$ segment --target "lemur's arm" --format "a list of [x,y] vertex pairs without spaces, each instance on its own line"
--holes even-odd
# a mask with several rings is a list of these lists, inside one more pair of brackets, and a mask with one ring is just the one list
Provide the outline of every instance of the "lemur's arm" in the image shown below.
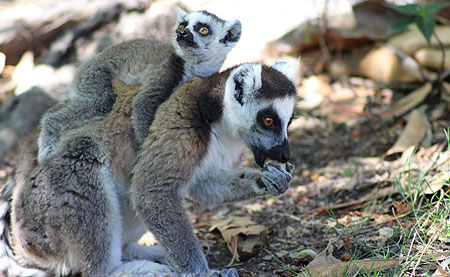
[[215,205],[223,203],[249,199],[261,195],[267,194],[278,195],[284,193],[289,187],[292,178],[291,174],[279,165],[275,165],[268,163],[262,171],[251,169],[242,168],[230,169],[222,169],[197,177],[195,182],[191,185],[188,192],[190,197],[196,201],[208,205]]

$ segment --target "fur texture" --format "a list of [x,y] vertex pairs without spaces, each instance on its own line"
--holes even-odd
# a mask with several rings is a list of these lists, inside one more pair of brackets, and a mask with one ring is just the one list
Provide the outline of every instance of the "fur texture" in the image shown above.
[[[235,269],[210,270],[182,203],[185,195],[203,204],[212,205],[247,199],[264,194],[280,195],[289,188],[292,175],[281,166],[268,163],[260,170],[235,167],[243,150],[249,148],[260,157],[282,161],[289,146],[283,143],[286,138],[285,130],[292,114],[296,96],[295,87],[284,74],[274,68],[257,64],[245,64],[205,78],[194,78],[178,88],[158,110],[148,135],[139,151],[133,146],[132,122],[133,104],[140,91],[140,86],[130,87],[117,80],[112,81],[117,98],[110,113],[101,120],[62,133],[54,153],[41,163],[37,162],[37,131],[21,151],[12,202],[12,238],[17,262],[20,266],[42,268],[54,276],[80,272],[84,276],[120,276],[154,274],[151,272],[172,272],[185,276],[238,276]],[[135,243],[147,228],[152,231],[163,247],[146,248]],[[261,126],[260,117],[272,116],[277,119],[275,126]],[[242,103],[237,102],[236,87],[242,87]],[[243,110],[235,114],[227,113],[239,108]],[[235,76],[246,76],[241,79]]]
[[[42,162],[54,152],[60,135],[63,131],[72,129],[101,119],[110,112],[117,96],[112,90],[111,79],[116,78],[129,85],[140,85],[140,91],[133,104],[132,122],[137,145],[141,144],[147,134],[155,112],[159,105],[167,99],[176,87],[194,76],[208,76],[218,71],[222,65],[228,52],[233,48],[240,38],[241,30],[241,23],[237,20],[225,21],[205,11],[187,13],[179,9],[177,23],[173,32],[173,44],[147,39],[138,39],[118,44],[107,49],[91,61],[82,66],[68,90],[68,96],[69,100],[64,107],[56,111],[48,112],[42,119],[39,141],[39,150],[38,161]],[[209,29],[207,34],[199,33],[198,25]]]

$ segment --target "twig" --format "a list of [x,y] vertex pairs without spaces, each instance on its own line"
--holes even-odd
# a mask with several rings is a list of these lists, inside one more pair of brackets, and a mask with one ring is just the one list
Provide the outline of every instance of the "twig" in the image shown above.
[[227,267],[231,266],[234,262],[238,254],[238,248],[237,250],[238,244],[238,235],[232,237],[231,245],[232,247],[232,253],[233,255],[231,261],[225,266]]

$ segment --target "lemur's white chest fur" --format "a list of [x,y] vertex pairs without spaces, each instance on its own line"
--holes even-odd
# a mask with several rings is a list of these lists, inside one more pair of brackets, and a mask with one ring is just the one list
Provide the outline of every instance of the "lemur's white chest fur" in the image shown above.
[[227,128],[222,124],[218,123],[213,125],[211,130],[210,141],[207,154],[200,165],[196,170],[194,179],[207,175],[216,174],[218,170],[225,169],[230,169],[234,167],[239,160],[241,155],[246,147],[245,143],[238,135],[226,130]]

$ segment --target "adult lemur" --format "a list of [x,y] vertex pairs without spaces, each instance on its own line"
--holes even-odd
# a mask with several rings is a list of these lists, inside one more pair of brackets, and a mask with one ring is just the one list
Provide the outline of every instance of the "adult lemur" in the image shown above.
[[57,144],[58,136],[65,130],[72,129],[100,119],[111,110],[116,97],[111,87],[111,79],[117,78],[127,84],[140,86],[140,92],[134,101],[132,114],[133,126],[138,146],[147,135],[149,124],[153,119],[157,107],[169,97],[171,92],[179,85],[194,76],[208,76],[218,71],[222,65],[228,52],[235,46],[241,36],[241,24],[239,20],[224,21],[213,14],[203,11],[187,14],[179,8],[177,22],[174,32],[172,44],[149,39],[138,39],[122,43],[108,48],[98,56],[81,67],[68,90],[69,101],[60,109],[54,109],[43,117],[39,139],[39,154],[38,159],[40,163],[53,152]]
[[[182,204],[185,194],[202,204],[211,205],[246,199],[265,194],[279,195],[288,189],[292,175],[281,166],[264,162],[268,158],[284,163],[290,159],[287,131],[296,100],[296,91],[292,81],[295,70],[289,63],[280,62],[270,67],[258,64],[243,64],[205,78],[194,78],[178,88],[158,110],[140,151],[136,154],[133,142],[130,114],[134,97],[139,94],[140,89],[121,90],[110,113],[103,119],[62,133],[54,153],[42,162],[37,163],[37,131],[21,150],[13,194],[11,220],[12,239],[17,261],[23,266],[38,267],[56,275],[81,272],[82,276],[120,276],[128,269],[130,260],[169,260],[176,272],[184,276],[238,276],[235,269],[216,271],[209,268]],[[245,148],[250,148],[261,170],[235,167]],[[136,242],[148,228],[155,235],[167,253],[156,247],[139,246]],[[155,263],[145,261],[138,270],[144,275],[153,276]]]

